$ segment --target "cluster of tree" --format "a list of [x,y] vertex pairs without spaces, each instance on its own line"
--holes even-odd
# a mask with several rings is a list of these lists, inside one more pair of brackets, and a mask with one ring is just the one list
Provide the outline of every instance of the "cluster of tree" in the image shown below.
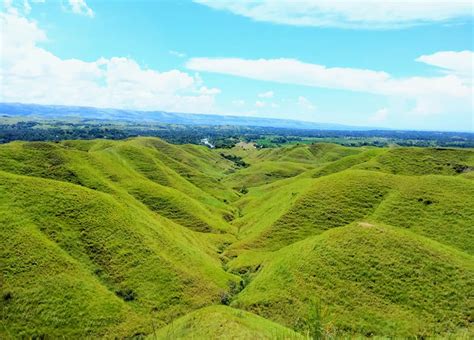
[[220,153],[221,157],[222,157],[233,162],[237,167],[248,167],[249,165],[240,157],[235,155]]

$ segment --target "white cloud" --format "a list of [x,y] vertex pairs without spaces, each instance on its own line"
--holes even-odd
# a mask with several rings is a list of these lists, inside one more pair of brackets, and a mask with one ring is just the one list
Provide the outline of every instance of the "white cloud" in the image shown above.
[[175,56],[179,58],[183,58],[186,57],[186,54],[178,51],[173,50],[169,50],[168,53],[171,55]]
[[327,68],[322,65],[304,63],[294,59],[263,59],[253,60],[234,58],[192,58],[187,62],[186,66],[190,69],[194,70],[226,74],[261,80],[310,86],[354,90],[365,90],[374,84],[382,82],[390,77],[387,73],[361,69],[341,68]]
[[13,1],[14,0],[3,0],[3,3],[2,3],[4,11],[11,14],[17,14],[24,9],[24,6],[15,6],[18,4],[14,4]]
[[277,108],[281,107],[277,104],[272,102],[258,101],[256,101],[255,103],[255,107],[260,108],[265,108],[263,107],[270,108]]
[[23,0],[23,9],[25,13],[30,13],[31,9],[31,6],[28,0]]
[[215,96],[221,90],[214,88],[206,88],[200,78],[178,70],[171,70],[163,72],[144,68],[132,59],[123,57],[101,58],[95,61],[87,62],[77,59],[62,59],[36,44],[47,39],[46,34],[35,23],[13,13],[0,13],[0,24],[2,31],[0,62],[0,82],[2,86],[0,101],[45,104],[80,105],[103,107],[192,112],[210,112],[214,110]]
[[268,91],[266,92],[265,92],[258,94],[258,97],[263,98],[272,98],[274,96],[274,92],[272,91]]
[[297,102],[298,104],[303,110],[308,111],[312,111],[316,110],[316,106],[309,100],[306,98],[302,96],[299,96]]
[[2,31],[0,42],[2,49],[2,57],[12,49],[16,50],[22,48],[30,48],[38,42],[43,42],[47,40],[46,34],[37,26],[36,22],[27,20],[26,18],[19,16],[13,13],[0,13],[0,16]]
[[457,52],[455,51],[443,51],[439,52],[429,55],[423,55],[415,60],[421,62],[444,69],[445,73],[451,73],[472,80],[473,76],[474,52],[466,50]]
[[371,123],[381,123],[387,120],[389,114],[389,110],[386,108],[382,108],[374,113],[368,120]]
[[[3,5],[7,13],[19,15],[20,13],[24,15],[28,15],[32,8],[31,4],[36,4],[45,3],[45,0],[3,0]],[[91,8],[87,4],[85,0],[67,0],[61,0],[61,2],[57,1],[62,5],[63,10],[77,14],[87,16],[92,18],[95,14]]]
[[[323,65],[306,63],[293,59],[263,59],[253,60],[233,58],[193,58],[186,63],[187,67],[193,70],[211,72],[232,75],[258,80],[340,90],[344,90],[381,95],[415,102],[415,106],[410,110],[414,113],[423,114],[438,113],[449,110],[460,110],[464,112],[472,109],[472,82],[458,76],[455,72],[449,72],[445,75],[432,77],[418,77],[396,78],[385,72],[363,69],[339,67],[327,67]],[[445,59],[444,65],[448,65]]]
[[406,27],[433,22],[445,22],[457,19],[469,19],[473,14],[471,1],[467,0],[448,1],[444,0],[350,0],[341,1],[323,0],[300,0],[296,1],[276,0],[253,0],[231,1],[207,0],[193,0],[196,2],[210,7],[214,9],[223,10],[258,21],[299,26],[333,27],[346,28],[383,29]]
[[199,90],[198,92],[201,94],[206,95],[216,95],[221,93],[221,90],[217,88],[208,88],[204,86],[202,86]]
[[90,17],[94,17],[94,13],[92,9],[88,6],[85,0],[68,0],[68,2],[71,8],[72,12],[77,14],[84,15]]

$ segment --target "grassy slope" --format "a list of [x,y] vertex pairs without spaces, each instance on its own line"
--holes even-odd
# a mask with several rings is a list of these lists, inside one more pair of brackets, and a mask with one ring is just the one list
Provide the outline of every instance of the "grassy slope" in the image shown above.
[[294,177],[304,172],[313,168],[311,165],[285,161],[264,161],[262,162],[257,162],[252,166],[235,172],[226,178],[225,183],[228,183],[232,187],[237,189],[255,187],[274,182],[282,179]]
[[176,320],[169,325],[159,330],[152,338],[159,339],[186,339],[190,338],[197,339],[306,339],[303,336],[289,329],[251,313],[225,306],[211,306],[196,311]]
[[474,167],[474,150],[456,149],[412,148],[392,148],[367,162],[356,166],[359,168],[404,175],[425,175],[429,174],[450,175],[456,175],[461,174],[466,171],[468,167]]
[[[218,303],[224,295],[236,305],[301,331],[311,328],[307,321],[315,301],[322,301],[324,330],[327,334],[390,335],[397,336],[443,334],[465,335],[471,333],[468,297],[473,293],[467,285],[473,274],[474,185],[472,181],[474,151],[407,148],[349,148],[329,144],[299,145],[263,150],[234,148],[223,152],[241,157],[250,166],[242,169],[220,155],[220,151],[192,145],[175,146],[154,138],[138,138],[122,141],[68,141],[60,143],[12,143],[0,146],[0,207],[3,258],[4,292],[5,337],[22,335],[113,336],[147,335],[179,316],[191,312],[158,333],[165,337],[172,330],[176,336],[217,337],[224,335],[273,337],[287,330],[257,316],[225,307],[198,308]],[[230,272],[242,274],[243,284],[251,283],[239,294],[239,278]],[[238,193],[243,186],[249,193]]]
[[[276,250],[282,247],[333,227],[343,226],[353,221],[363,218],[379,204],[388,192],[390,178],[383,174],[368,172],[355,172],[351,171],[321,178],[310,182],[304,181],[308,189],[297,198],[295,202],[274,221],[253,238],[246,238],[245,243],[246,248],[269,250]],[[280,198],[274,195],[275,199]],[[297,184],[302,186],[301,182]]]
[[[105,307],[109,304],[116,309],[116,315],[139,315],[141,319],[134,321],[133,332],[150,332],[152,316],[157,323],[167,322],[174,316],[204,305],[218,302],[223,291],[227,290],[229,282],[239,280],[223,271],[217,257],[211,257],[204,249],[212,247],[199,238],[194,237],[188,229],[156,215],[133,202],[117,201],[113,196],[66,183],[1,173],[1,198],[2,233],[5,241],[4,258],[8,259],[4,271],[5,278],[4,287],[12,296],[6,304],[8,332],[35,335],[38,330],[33,326],[36,322],[43,325],[46,335],[82,335],[85,328],[78,327],[69,329],[61,328],[75,312],[74,308],[69,311],[58,305],[62,303],[61,296],[70,296],[69,304],[85,309],[84,301],[95,304],[91,285],[100,286]],[[98,335],[106,330],[102,327],[117,324],[116,316],[112,314],[110,323],[96,324],[91,320],[90,334]],[[84,319],[107,319],[108,311],[100,309],[96,312],[90,309]],[[32,258],[38,271],[24,271],[26,258]],[[38,301],[47,296],[56,297],[45,299],[52,305],[48,307],[27,303],[33,301]],[[69,292],[68,287],[74,290],[88,290],[90,298]],[[53,282],[61,282],[63,286],[54,286]],[[44,308],[54,315],[40,312]],[[62,275],[67,275],[68,281],[62,281]],[[124,333],[130,335],[131,329],[126,329]],[[52,283],[43,285],[44,281]]]
[[294,145],[281,148],[257,150],[256,149],[244,150],[241,148],[237,148],[231,151],[227,151],[243,158],[251,167],[232,173],[226,180],[233,188],[254,187],[275,182],[282,179],[294,177],[308,170],[314,169],[326,164],[343,159],[348,156],[353,156],[363,151],[363,149],[346,148],[332,144],[319,143],[321,144],[301,145]]
[[233,306],[246,309],[296,329],[302,326],[299,322],[307,315],[311,301],[320,301],[323,310],[322,321],[326,333],[336,335],[348,334],[398,336],[425,336],[439,334],[448,335],[471,327],[472,302],[469,298],[474,292],[471,283],[474,278],[474,269],[472,257],[404,230],[386,226],[363,223],[330,230],[320,235],[294,244],[275,253],[265,263],[256,278],[242,291],[234,302]]
[[[15,268],[4,267],[4,287],[13,297],[7,302],[8,332],[15,334],[77,334],[103,334],[110,326],[122,328],[124,335],[150,331],[152,317],[157,324],[170,321],[175,316],[204,305],[218,302],[223,291],[227,291],[229,282],[238,279],[222,271],[216,248],[233,239],[232,228],[224,218],[233,214],[233,210],[222,202],[222,197],[236,198],[236,194],[222,186],[216,185],[215,177],[232,166],[229,162],[206,150],[200,150],[200,156],[197,160],[194,154],[153,139],[137,139],[123,142],[91,141],[72,141],[59,144],[47,143],[11,143],[0,148],[0,169],[8,171],[1,174],[2,198],[1,210],[3,219],[2,231],[13,244],[21,243],[18,238],[30,237],[36,248],[43,250],[52,263],[59,261],[57,272],[61,272],[70,260],[77,264],[78,270],[71,270],[70,278],[77,281],[68,285],[75,289],[84,284],[76,279],[85,276],[85,281],[103,285],[102,289],[111,300],[106,303],[119,306],[109,322],[91,322],[91,327],[72,327],[66,330],[67,320],[72,315],[56,305],[67,290],[58,288],[55,294],[41,285],[41,281],[29,288],[30,295],[23,295],[22,290],[27,289],[32,276],[19,276]],[[32,309],[25,301],[37,301],[40,296],[57,296],[45,310],[58,313],[42,318],[41,309]],[[71,298],[71,303],[88,311],[80,293]],[[4,256],[12,262],[22,262],[23,253],[13,256],[7,248]],[[108,319],[105,309],[92,312],[89,318]],[[39,271],[54,283],[56,271],[49,272],[47,266]],[[117,294],[136,296],[135,300],[126,303]],[[183,227],[212,233],[194,235]],[[120,326],[128,319],[136,319],[139,315],[139,321],[132,322],[133,326]],[[29,252],[35,259],[40,252]],[[23,314],[29,315],[26,321],[21,320]],[[173,160],[168,154],[183,161]],[[43,324],[42,329],[33,324]],[[221,236],[211,234],[225,232]],[[24,177],[12,174],[30,175]]]
[[460,177],[453,177],[434,175],[429,175],[418,178],[406,176],[397,176],[395,186],[369,218],[373,220],[383,222],[402,228],[406,228],[414,232],[464,251],[470,255],[474,255],[474,235],[473,231],[474,221],[474,182]]
[[[69,142],[57,145],[49,143],[13,143],[3,146],[0,150],[0,158],[5,161],[0,163],[0,170],[65,181],[122,196],[132,196],[160,214],[198,230],[205,231],[219,231],[230,227],[223,218],[233,215],[233,211],[224,204],[219,194],[230,199],[237,197],[234,193],[223,186],[216,185],[216,180],[210,175],[220,172],[219,167],[230,168],[230,164],[212,154],[211,160],[188,161],[194,157],[185,152],[176,152],[173,157],[182,158],[182,164],[170,158],[166,153],[172,153],[168,148],[162,149],[163,142],[157,144],[149,144],[151,139],[138,139],[122,142]],[[212,186],[215,195],[202,189]],[[209,163],[215,165],[211,173]],[[180,149],[169,144],[169,148]],[[221,163],[215,164],[217,158]],[[193,182],[197,182],[200,186],[196,186]],[[208,176],[203,172],[210,172]]]
[[[309,171],[310,176],[302,176],[251,190],[247,197],[239,201],[239,209],[244,215],[233,223],[241,230],[239,237],[242,239],[231,246],[232,254],[238,253],[237,249],[270,251],[275,250],[312,235],[318,234],[328,229],[343,226],[354,221],[369,217],[375,221],[384,222],[400,227],[407,228],[426,236],[473,254],[474,239],[471,231],[474,224],[474,202],[469,198],[474,197],[474,183],[460,176],[448,176],[430,175],[413,177],[364,170],[348,169],[311,180],[305,177],[314,177],[314,171]],[[324,165],[323,170],[330,167]]]
[[[302,257],[300,248],[292,254],[286,251],[292,243],[318,234],[335,236],[329,229],[344,226],[351,222],[367,219],[375,224],[384,222],[436,240],[439,244],[425,239],[421,240],[441,249],[441,253],[435,256],[432,263],[425,263],[428,268],[438,266],[442,269],[445,264],[437,259],[445,250],[464,257],[455,270],[442,274],[445,286],[434,295],[431,286],[418,278],[420,271],[413,270],[400,259],[399,273],[392,274],[385,268],[387,278],[399,277],[405,273],[413,273],[411,280],[419,299],[415,303],[423,309],[413,311],[412,307],[388,306],[386,301],[371,304],[373,296],[366,297],[358,295],[353,300],[345,297],[353,293],[346,280],[341,286],[348,289],[341,296],[334,309],[348,309],[348,304],[365,305],[356,313],[351,305],[347,320],[337,311],[326,323],[328,333],[337,332],[368,335],[372,334],[405,336],[414,335],[453,334],[463,337],[472,332],[470,328],[472,307],[465,296],[472,296],[473,291],[466,286],[473,274],[473,258],[457,251],[473,254],[474,198],[474,183],[468,179],[469,172],[458,171],[472,165],[472,150],[455,151],[420,149],[379,149],[348,156],[317,168],[294,178],[251,189],[249,194],[238,202],[244,215],[233,223],[240,227],[239,240],[229,248],[228,253],[233,258],[227,266],[235,272],[250,273],[254,280],[236,299],[234,306],[243,307],[292,327],[303,327],[294,320],[300,320],[308,314],[307,306],[312,304],[306,293],[310,288],[303,284],[310,276],[320,272],[319,264],[310,269],[301,263],[312,261],[312,257]],[[449,304],[452,294],[456,294],[460,309],[447,312],[441,308],[439,320],[429,316],[431,309],[440,307],[430,306],[425,295]],[[317,288],[314,298],[324,300],[334,283]],[[422,259],[424,255],[417,243],[412,254],[404,248],[409,257]],[[353,275],[364,275],[365,270],[358,262],[350,267]],[[387,295],[392,298],[404,295],[403,291],[390,287]],[[381,255],[381,259],[397,258],[381,249],[372,251]],[[351,256],[362,256],[364,249],[351,246]],[[293,285],[289,284],[293,275],[302,274],[304,278]],[[386,317],[384,308],[394,308],[394,320]],[[377,277],[370,283],[380,288],[386,284]],[[294,310],[298,310],[293,320],[285,320],[284,316]],[[418,236],[408,233],[395,236],[419,240]],[[292,297],[302,293],[300,305]],[[458,271],[462,274],[457,280],[449,281]],[[344,231],[341,236],[361,239]],[[265,269],[268,263],[275,271]],[[403,232],[391,227],[391,232]],[[408,322],[413,318],[422,321]],[[439,275],[435,271],[432,280]],[[386,245],[394,241],[387,239]],[[274,285],[285,291],[276,290]],[[441,244],[451,246],[445,248]]]

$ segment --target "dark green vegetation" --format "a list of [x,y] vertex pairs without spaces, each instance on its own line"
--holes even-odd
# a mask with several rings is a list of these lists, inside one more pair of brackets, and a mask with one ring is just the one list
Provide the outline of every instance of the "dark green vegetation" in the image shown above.
[[[201,140],[205,138],[218,148],[231,148],[241,140],[255,143],[258,148],[272,148],[296,144],[308,144],[324,142],[356,147],[361,146],[383,147],[397,145],[402,146],[474,148],[474,134],[466,132],[399,131],[393,130],[369,130],[355,127],[351,130],[324,126],[311,128],[274,127],[245,125],[216,125],[209,122],[222,122],[215,117],[204,122],[199,121],[194,125],[187,125],[180,123],[168,123],[161,121],[116,120],[92,118],[88,119],[74,117],[46,118],[37,118],[33,116],[14,116],[2,115],[0,111],[0,143],[5,143],[16,140],[35,141],[55,141],[79,139],[110,139],[115,140],[139,136],[158,137],[175,144],[202,144]],[[146,117],[147,113],[141,113]]]
[[474,274],[474,149],[350,147],[321,143],[259,149],[244,143],[226,150],[193,145],[173,145],[156,138],[138,138],[121,141],[14,142],[0,145],[0,214],[2,289],[2,325],[0,339],[37,336],[75,338],[87,337],[216,338],[325,338],[350,336],[471,338],[474,334],[473,316]]

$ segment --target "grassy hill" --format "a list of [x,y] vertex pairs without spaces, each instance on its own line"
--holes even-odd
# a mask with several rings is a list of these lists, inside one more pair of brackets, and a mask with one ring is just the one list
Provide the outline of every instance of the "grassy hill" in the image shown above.
[[352,148],[329,144],[294,145],[271,149],[240,148],[212,150],[202,146],[169,144],[156,138],[138,138],[120,141],[11,142],[0,146],[0,214],[2,290],[2,338],[51,337],[252,338],[286,338],[347,336],[416,337],[436,336],[473,337],[474,225],[474,150],[422,148]]
[[[0,178],[3,251],[2,258],[6,259],[4,274],[5,280],[3,290],[10,295],[5,304],[5,314],[8,333],[29,336],[45,334],[56,336],[64,335],[79,336],[86,330],[88,335],[95,336],[107,334],[108,327],[132,327],[124,330],[123,336],[138,333],[148,333],[151,326],[150,318],[154,317],[163,324],[177,315],[212,302],[219,303],[222,292],[227,290],[229,283],[240,280],[223,270],[212,243],[194,235],[191,230],[152,212],[138,202],[119,200],[110,195],[74,185],[57,181],[14,175],[1,172]],[[79,327],[69,318],[80,318],[83,327]],[[130,316],[136,320],[132,325],[124,326]],[[86,303],[91,303],[98,311],[88,309]],[[62,303],[62,299],[67,299],[72,309]],[[34,324],[42,324],[40,330]],[[21,327],[26,323],[28,328]]]
[[306,337],[287,328],[251,313],[226,306],[211,306],[203,308],[188,314],[176,320],[167,326],[150,336],[150,338],[161,339],[186,339],[190,338],[197,339],[299,339],[306,339]]
[[472,285],[474,278],[472,257],[451,248],[401,229],[363,222],[335,228],[282,249],[266,259],[255,278],[237,297],[232,306],[246,309],[297,330],[304,330],[305,324],[301,322],[311,313],[311,308],[320,308],[320,326],[324,334],[335,336],[350,335],[402,337],[416,336],[421,337],[440,335],[446,336],[472,331],[472,302],[469,298],[474,292]]

